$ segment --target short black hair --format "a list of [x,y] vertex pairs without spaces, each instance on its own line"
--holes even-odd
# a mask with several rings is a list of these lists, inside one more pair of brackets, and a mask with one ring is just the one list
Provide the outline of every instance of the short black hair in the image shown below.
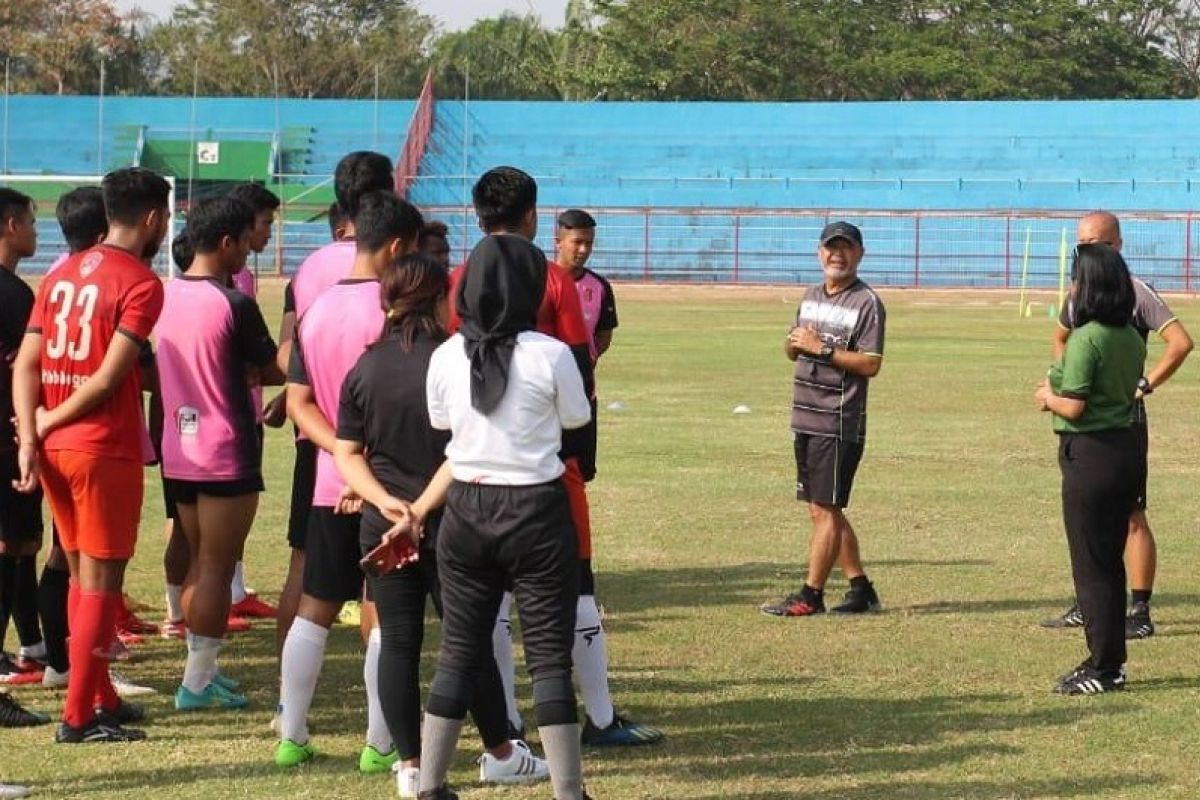
[[4,223],[25,211],[32,211],[35,206],[31,197],[14,189],[6,187],[0,187],[0,223]]
[[194,260],[195,252],[190,238],[186,229],[176,236],[171,245],[171,253],[173,261],[180,272],[186,273],[190,268]]
[[339,229],[343,227],[347,220],[346,215],[338,203],[335,201],[330,204],[327,213],[329,226],[331,237],[338,238]]
[[229,198],[242,201],[251,207],[256,215],[265,211],[274,211],[280,207],[281,203],[280,198],[260,183],[252,182],[235,185],[228,193]]
[[377,252],[396,237],[409,242],[417,239],[423,226],[423,217],[415,207],[391,191],[376,191],[364,195],[360,200],[359,212],[354,218],[357,246],[366,252]]
[[137,225],[143,216],[151,212],[168,209],[171,188],[168,182],[155,172],[141,167],[130,167],[116,170],[107,174],[102,181],[103,199],[109,224]]
[[1119,251],[1106,244],[1096,243],[1076,246],[1072,269],[1072,274],[1075,286],[1073,301],[1073,322],[1078,327],[1092,321],[1108,326],[1123,326],[1129,324],[1135,307],[1136,299],[1132,281],[1127,265]]
[[195,253],[210,253],[216,251],[225,237],[238,238],[254,226],[255,213],[252,207],[243,201],[229,197],[204,199],[194,204],[188,212],[186,230]]
[[356,217],[360,200],[364,195],[370,192],[395,189],[392,161],[388,157],[380,153],[371,151],[357,151],[344,156],[338,163],[335,170],[334,183],[335,198],[347,216],[352,219]]
[[557,218],[557,225],[559,229],[571,230],[588,229],[594,229],[598,226],[594,217],[586,211],[579,209],[568,209],[559,214]]
[[498,229],[516,227],[530,210],[537,207],[537,183],[532,177],[520,169],[505,166],[492,169],[482,175],[473,187],[472,194],[474,206],[482,227],[489,233]]
[[439,220],[431,220],[423,224],[419,238],[422,243],[429,238],[440,238],[449,242],[449,229],[446,223]]
[[108,232],[108,222],[104,205],[102,190],[97,186],[84,186],[72,190],[60,196],[56,208],[56,217],[68,246],[72,254],[92,247]]

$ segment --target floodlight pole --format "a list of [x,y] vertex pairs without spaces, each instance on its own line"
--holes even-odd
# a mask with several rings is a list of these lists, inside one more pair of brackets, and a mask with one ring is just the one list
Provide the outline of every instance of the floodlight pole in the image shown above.
[[191,108],[191,118],[189,128],[188,176],[188,201],[190,206],[193,190],[194,168],[196,157],[196,126],[198,83],[198,60],[193,61],[193,88]]
[[378,62],[374,67],[374,93],[373,116],[373,149],[379,151],[379,132],[380,72]]
[[3,147],[3,174],[9,174],[8,156],[9,106],[10,84],[10,66],[11,60],[6,57],[5,62],[4,97]]
[[464,98],[463,107],[463,169],[462,173],[463,191],[463,258],[464,262],[469,252],[470,201],[469,182],[469,124],[470,80],[470,64],[468,60],[465,69]]
[[105,173],[103,153],[104,103],[106,72],[106,61],[102,58],[100,62],[98,104],[97,141],[97,173],[101,174]]

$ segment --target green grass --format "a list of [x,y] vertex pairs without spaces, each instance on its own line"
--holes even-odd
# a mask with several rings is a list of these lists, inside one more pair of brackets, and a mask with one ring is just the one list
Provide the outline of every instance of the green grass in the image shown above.
[[[1189,798],[1200,792],[1193,747],[1198,734],[1200,614],[1194,505],[1200,427],[1194,402],[1200,370],[1192,363],[1151,399],[1151,518],[1159,537],[1161,565],[1155,608],[1160,634],[1130,647],[1130,690],[1122,695],[1068,700],[1049,693],[1055,676],[1083,658],[1081,634],[1040,630],[1036,621],[1064,609],[1071,592],[1060,512],[1054,438],[1047,418],[1033,411],[1032,390],[1049,362],[1050,321],[1043,310],[1019,320],[1015,295],[890,292],[886,366],[871,390],[871,432],[851,511],[867,565],[889,611],[866,619],[775,620],[757,614],[757,605],[799,586],[809,537],[805,511],[792,498],[794,479],[788,423],[790,369],[779,350],[800,292],[795,288],[744,290],[619,287],[622,327],[600,369],[601,407],[620,400],[624,411],[602,411],[600,476],[591,488],[599,592],[610,634],[613,692],[623,710],[666,729],[668,741],[658,748],[587,753],[585,768],[596,800],[757,798],[761,800],[860,798]],[[314,711],[317,763],[288,773],[273,767],[267,724],[276,701],[273,628],[261,624],[227,648],[226,669],[247,683],[254,707],[242,713],[180,716],[168,704],[183,664],[178,642],[150,641],[126,672],[163,690],[150,704],[149,742],[126,747],[55,747],[50,727],[2,733],[0,778],[37,784],[46,797],[386,798],[394,796],[391,781],[354,772],[365,720],[356,630],[335,628]],[[269,487],[249,546],[248,579],[269,598],[277,591],[287,559],[283,533],[291,461],[286,432],[272,432],[267,448]],[[161,514],[156,475],[146,473],[149,490],[141,546],[128,581],[133,595],[161,606]],[[474,732],[464,739],[452,778],[468,797],[507,800],[550,797],[549,787],[485,789],[473,785]],[[1181,297],[1170,302],[1194,331],[1200,331],[1200,303]],[[38,690],[19,690],[22,702],[55,711],[61,698]],[[278,316],[278,286],[270,287],[269,318]],[[742,402],[753,409],[746,417],[730,413]],[[836,573],[831,594],[845,588]]]

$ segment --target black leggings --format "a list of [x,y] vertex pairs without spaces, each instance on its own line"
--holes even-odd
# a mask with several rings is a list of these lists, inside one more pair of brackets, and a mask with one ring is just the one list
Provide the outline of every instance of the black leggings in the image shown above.
[[[419,668],[423,640],[426,596],[430,597],[439,616],[443,613],[434,547],[422,547],[420,562],[369,580],[370,588],[377,609],[381,636],[379,675],[380,702],[389,731],[402,761],[420,756],[420,697]],[[504,690],[488,639],[487,661],[471,701],[471,712],[486,748],[495,748],[509,740]]]
[[1124,629],[1126,576],[1123,558],[1129,519],[1139,492],[1139,456],[1134,435],[1128,428],[1084,434],[1064,434],[1060,436],[1059,461],[1062,474],[1063,512],[1077,600],[1085,621],[1085,632],[1093,669],[1109,672],[1119,669],[1127,659]]
[[494,664],[490,639],[507,578],[511,578],[521,621],[527,666],[532,679],[536,721],[539,727],[577,723],[576,701],[572,684],[572,650],[579,585],[578,544],[563,483],[557,480],[546,484],[518,487],[452,483],[439,533],[438,552],[444,609],[443,641],[428,706],[431,715],[462,720],[479,675]]

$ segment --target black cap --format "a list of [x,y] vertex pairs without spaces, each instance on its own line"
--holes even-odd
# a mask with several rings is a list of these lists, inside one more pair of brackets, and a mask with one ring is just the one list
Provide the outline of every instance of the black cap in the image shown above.
[[825,245],[832,240],[836,238],[843,238],[848,240],[861,247],[863,246],[863,240],[861,232],[858,227],[844,221],[836,221],[828,224],[823,228],[820,237],[820,244]]

